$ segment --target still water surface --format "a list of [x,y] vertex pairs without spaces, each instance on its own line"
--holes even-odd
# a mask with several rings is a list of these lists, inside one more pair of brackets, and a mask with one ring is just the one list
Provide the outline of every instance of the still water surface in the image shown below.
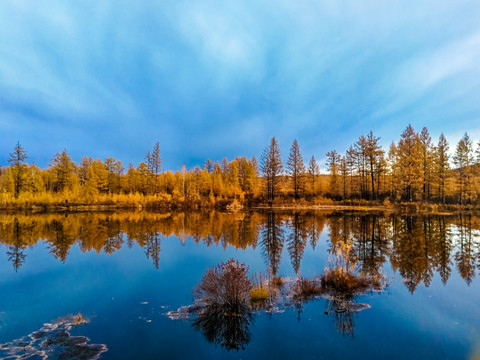
[[[468,216],[408,216],[356,213],[208,213],[143,213],[24,215],[0,215],[0,359],[79,358],[124,359],[251,359],[257,358],[298,359],[468,359],[480,356],[480,288],[477,274],[480,268],[480,218]],[[228,328],[227,333],[221,331],[223,324],[216,324],[215,319],[203,327],[193,326],[192,320],[171,320],[166,313],[193,302],[192,292],[207,269],[232,258],[248,265],[250,275],[315,278],[323,273],[336,245],[347,241],[354,249],[359,273],[371,275],[381,274],[388,284],[383,290],[356,295],[354,302],[371,307],[357,312],[334,313],[329,299],[319,298],[273,312],[257,310],[236,329]],[[79,322],[66,315],[82,313],[88,323]]]

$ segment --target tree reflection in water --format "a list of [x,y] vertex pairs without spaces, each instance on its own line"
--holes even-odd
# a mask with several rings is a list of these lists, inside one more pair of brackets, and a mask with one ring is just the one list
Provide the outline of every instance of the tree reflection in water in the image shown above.
[[18,270],[26,260],[26,256],[24,253],[26,247],[22,238],[22,231],[19,222],[17,218],[15,218],[13,228],[13,242],[8,248],[7,252],[8,260],[12,262],[15,271],[17,272]]
[[[171,213],[164,214],[143,212],[131,213],[13,215],[3,214],[0,219],[0,243],[4,244],[8,260],[18,272],[28,259],[28,250],[40,241],[44,242],[52,256],[63,262],[67,262],[72,246],[77,246],[81,252],[94,251],[98,253],[112,254],[123,248],[142,247],[148,261],[159,268],[162,240],[175,235],[182,244],[186,242],[201,243],[207,247],[213,245],[243,249],[260,247],[268,271],[268,299],[283,298],[278,309],[296,306],[300,316],[304,302],[318,297],[317,288],[313,296],[294,297],[288,288],[295,280],[277,277],[285,265],[301,279],[305,250],[321,252],[325,244],[318,246],[322,232],[326,229],[326,245],[332,255],[345,245],[359,275],[369,279],[381,278],[386,264],[390,263],[392,270],[400,274],[406,287],[413,293],[422,284],[428,288],[436,271],[445,285],[454,271],[470,285],[480,266],[480,218],[469,215],[444,216],[436,215],[418,215],[306,212],[225,213],[211,212]],[[207,340],[219,344],[227,350],[239,350],[246,347],[251,337],[250,329],[254,321],[251,304],[245,303],[237,308],[225,308],[220,304],[203,306],[192,325],[204,334]],[[344,335],[353,335],[356,312],[368,306],[355,303],[355,290],[350,295],[335,293],[324,284],[320,291],[326,302],[327,313],[335,319],[337,329]],[[276,304],[268,304],[260,308],[275,311]],[[284,286],[275,286],[283,282]]]
[[278,219],[280,216],[270,211],[266,216],[266,220],[261,235],[261,243],[263,250],[263,254],[269,267],[270,272],[273,277],[277,275],[281,259],[284,242],[284,232],[282,226],[282,221]]
[[396,214],[374,214],[307,212],[224,213],[212,211],[185,213],[101,213],[22,215],[3,215],[0,219],[0,242],[6,246],[7,257],[15,271],[19,271],[28,258],[26,250],[40,241],[45,241],[52,255],[63,262],[67,261],[71,247],[77,244],[82,252],[93,251],[111,254],[121,249],[125,243],[129,248],[136,244],[144,248],[146,256],[157,269],[160,263],[161,240],[176,235],[182,242],[189,241],[211,245],[218,244],[224,247],[232,246],[239,249],[260,246],[271,276],[277,276],[282,258],[283,248],[287,247],[292,269],[300,276],[304,251],[309,246],[315,250],[325,224],[328,231],[328,246],[333,249],[338,242],[351,242],[357,258],[360,272],[372,276],[383,272],[383,268],[389,260],[393,270],[401,275],[408,290],[414,292],[421,283],[428,287],[436,271],[445,285],[454,269],[469,285],[479,269],[480,247],[479,237],[480,218],[469,215],[446,216],[432,215],[405,216]]

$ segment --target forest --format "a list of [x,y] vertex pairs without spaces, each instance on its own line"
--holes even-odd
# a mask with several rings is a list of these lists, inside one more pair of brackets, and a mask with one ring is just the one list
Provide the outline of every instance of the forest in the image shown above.
[[363,135],[342,154],[334,150],[327,152],[325,166],[328,172],[321,173],[319,165],[314,156],[306,163],[297,140],[293,141],[285,164],[277,141],[274,136],[261,155],[258,163],[255,156],[250,159],[238,156],[232,160],[224,158],[221,162],[207,159],[204,164],[187,170],[185,166],[175,172],[162,170],[162,160],[158,141],[147,154],[144,161],[136,166],[129,164],[126,169],[121,161],[111,157],[102,160],[84,156],[79,163],[73,162],[66,149],[56,154],[47,168],[41,169],[28,161],[28,152],[18,142],[9,158],[9,164],[0,168],[0,209],[48,209],[52,206],[79,206],[100,205],[129,208],[194,207],[237,207],[282,204],[366,204],[388,205],[403,203],[416,203],[473,206],[479,205],[480,183],[480,141],[474,149],[474,143],[467,133],[460,139],[451,154],[447,140],[442,133],[437,142],[433,141],[426,126],[419,133],[409,124],[396,143],[392,142],[387,152],[382,148],[379,138],[370,131],[367,135]]

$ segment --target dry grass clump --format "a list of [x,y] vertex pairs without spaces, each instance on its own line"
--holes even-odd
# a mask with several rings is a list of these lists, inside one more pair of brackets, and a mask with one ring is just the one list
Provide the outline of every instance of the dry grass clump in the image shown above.
[[251,281],[252,281],[253,286],[250,292],[250,298],[251,304],[255,307],[259,307],[257,306],[264,304],[270,297],[271,293],[275,292],[270,288],[270,283],[265,277],[262,273],[255,273],[252,277]]
[[324,273],[321,277],[321,284],[324,289],[331,289],[338,293],[349,293],[367,288],[369,285],[368,279],[362,275],[356,275],[355,273],[357,269],[357,259],[353,250],[353,244],[348,241],[336,243],[333,252],[333,257],[331,260],[331,266],[325,269]]
[[370,285],[366,277],[348,272],[341,268],[327,268],[321,278],[321,283],[323,288],[328,289],[332,289],[338,292],[352,292],[366,288]]
[[261,286],[257,286],[259,287],[252,288],[250,291],[250,301],[254,303],[263,302],[267,301],[269,297],[269,291],[263,287]]
[[250,280],[247,275],[248,267],[236,260],[230,259],[229,261],[207,270],[200,283],[194,292],[198,301],[203,303],[208,307],[224,307],[234,312],[237,307],[246,305],[250,299],[250,292],[252,285]]
[[82,313],[79,312],[77,315],[73,315],[72,318],[72,324],[75,325],[80,325],[87,322],[84,317]]
[[198,312],[198,317],[193,324],[196,329],[201,330],[208,341],[221,345],[229,351],[243,349],[249,343],[251,335],[249,330],[253,317],[249,306],[251,297],[252,281],[247,277],[248,267],[236,260],[231,259],[227,262],[220,264],[213,268],[208,269],[194,292],[197,300],[197,305],[202,310]]

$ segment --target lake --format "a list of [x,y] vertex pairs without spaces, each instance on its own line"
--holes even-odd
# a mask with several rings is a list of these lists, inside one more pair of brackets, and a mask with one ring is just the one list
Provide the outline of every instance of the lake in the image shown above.
[[[467,215],[443,216],[406,216],[394,214],[354,212],[270,212],[222,213],[213,211],[188,213],[95,213],[28,215],[0,215],[0,358],[9,359],[96,359],[254,359],[258,358],[297,359],[467,359],[480,357],[480,289],[477,273],[480,268],[480,218]],[[378,289],[356,293],[350,300],[352,307],[339,308],[334,298],[320,296],[297,302],[278,303],[274,309],[256,308],[248,316],[231,319],[220,317],[198,323],[194,316],[172,320],[171,312],[194,302],[193,292],[207,270],[232,258],[248,266],[248,274],[257,278],[314,279],[332,265],[336,249],[342,243],[350,243],[358,273],[381,279],[383,285]]]

